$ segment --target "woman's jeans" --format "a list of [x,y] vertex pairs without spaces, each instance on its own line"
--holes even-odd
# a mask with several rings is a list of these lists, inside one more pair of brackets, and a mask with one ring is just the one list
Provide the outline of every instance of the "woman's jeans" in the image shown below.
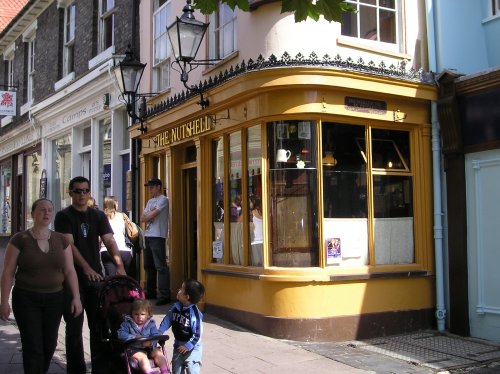
[[63,291],[52,293],[41,293],[28,291],[14,287],[12,293],[12,308],[21,336],[24,372],[30,374],[46,373],[49,369],[50,363],[57,345],[58,332],[63,312]]
[[166,239],[159,237],[145,237],[145,241],[146,247],[144,251],[144,269],[146,273],[146,292],[150,297],[154,297],[156,294],[157,276],[158,278],[158,290],[159,292],[158,299],[166,299],[170,300],[170,274],[169,269],[166,263],[166,246],[165,248]]

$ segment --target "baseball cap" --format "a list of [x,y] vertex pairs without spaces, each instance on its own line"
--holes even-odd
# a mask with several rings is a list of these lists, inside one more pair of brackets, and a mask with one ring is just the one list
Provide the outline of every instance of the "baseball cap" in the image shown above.
[[161,187],[162,183],[161,180],[157,178],[153,178],[149,180],[144,186],[151,186],[160,185]]

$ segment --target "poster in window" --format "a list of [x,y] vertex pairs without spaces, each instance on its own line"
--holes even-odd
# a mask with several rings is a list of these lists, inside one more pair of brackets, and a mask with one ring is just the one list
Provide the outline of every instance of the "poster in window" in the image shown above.
[[280,139],[289,139],[288,123],[278,123],[277,126],[277,138]]
[[341,262],[341,239],[339,238],[329,238],[327,239],[326,240],[326,253],[327,265],[331,265],[338,264]]
[[216,259],[222,259],[223,257],[223,242],[221,241],[213,241],[213,258]]
[[302,121],[298,123],[298,138],[301,139],[310,139],[311,137],[310,122],[306,121]]

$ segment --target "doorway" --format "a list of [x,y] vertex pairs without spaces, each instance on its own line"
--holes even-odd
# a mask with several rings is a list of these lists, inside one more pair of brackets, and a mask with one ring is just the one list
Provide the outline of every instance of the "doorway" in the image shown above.
[[182,255],[183,271],[184,275],[183,279],[191,278],[196,279],[197,277],[197,196],[197,168],[190,165],[188,167],[182,168],[182,180],[181,184],[182,198],[183,224],[182,236],[183,246]]

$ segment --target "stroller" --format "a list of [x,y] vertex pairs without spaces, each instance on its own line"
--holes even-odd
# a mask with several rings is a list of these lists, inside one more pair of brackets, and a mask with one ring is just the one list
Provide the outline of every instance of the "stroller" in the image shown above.
[[[167,358],[165,350],[165,343],[170,337],[166,335],[163,335],[145,338],[136,338],[125,342],[118,339],[117,332],[123,320],[125,315],[130,314],[132,302],[136,299],[145,297],[144,292],[136,280],[127,276],[116,275],[105,278],[100,287],[99,294],[98,328],[100,332],[100,336],[106,348],[109,359],[109,373],[126,373],[130,374],[137,370],[131,367],[131,357],[133,353],[131,348],[133,344],[148,342],[157,341],[163,352],[163,355]],[[151,367],[155,367],[153,362]]]

